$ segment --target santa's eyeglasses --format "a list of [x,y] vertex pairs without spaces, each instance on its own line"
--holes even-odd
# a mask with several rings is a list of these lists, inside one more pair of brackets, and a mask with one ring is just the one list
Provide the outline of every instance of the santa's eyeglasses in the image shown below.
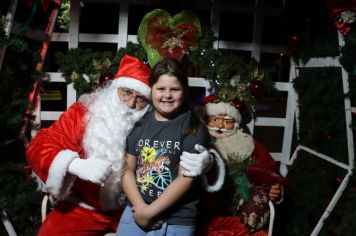
[[139,93],[127,88],[119,88],[119,92],[124,101],[130,101],[134,100],[135,103],[140,106],[146,106],[148,102],[146,98],[142,95]]
[[227,116],[221,115],[223,116],[212,116],[208,117],[207,122],[208,125],[211,126],[215,127],[224,126],[229,126],[234,125],[235,121],[234,119],[228,116]]

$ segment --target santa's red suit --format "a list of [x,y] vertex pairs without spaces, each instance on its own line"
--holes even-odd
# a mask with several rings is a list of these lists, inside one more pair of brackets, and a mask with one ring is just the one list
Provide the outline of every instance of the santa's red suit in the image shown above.
[[120,198],[121,192],[120,185],[123,160],[126,138],[135,123],[146,111],[148,106],[139,111],[131,109],[119,100],[118,88],[122,87],[133,89],[148,97],[150,92],[148,84],[148,78],[150,74],[150,69],[136,58],[125,56],[121,62],[116,79],[104,87],[89,95],[82,96],[77,103],[68,108],[56,122],[48,128],[41,129],[32,140],[26,152],[28,162],[34,172],[45,185],[46,190],[57,200],[56,206],[47,216],[38,233],[39,236],[70,235],[103,235],[108,232],[115,232],[121,213]]
[[[205,206],[201,208],[202,212],[201,213],[202,216],[199,220],[198,234],[208,236],[223,236],[227,235],[248,236],[267,236],[268,234],[267,230],[261,230],[250,233],[243,223],[242,223],[240,218],[236,216],[225,216],[216,214],[217,208],[218,210],[221,203],[221,195],[207,194],[202,199],[202,205]],[[277,164],[273,159],[267,149],[260,143],[256,140],[254,140],[254,146],[253,151],[251,155],[255,161],[255,166],[263,168],[265,171],[278,172],[278,168]],[[261,175],[259,176],[255,176],[257,182],[259,177],[263,181],[269,181],[273,182],[275,179],[267,180],[268,176]]]
[[249,180],[253,185],[253,194],[258,194],[259,202],[251,199],[239,207],[245,212],[236,216],[232,216],[231,212],[231,208],[235,206],[230,197],[236,186],[231,180],[226,182],[221,192],[206,195],[202,200],[203,205],[200,220],[198,229],[200,230],[199,235],[206,235],[213,236],[217,235],[262,236],[266,236],[269,234],[264,229],[267,222],[266,213],[269,213],[268,200],[268,193],[265,188],[280,182],[283,178],[278,174],[278,166],[266,148],[249,134],[242,132],[239,128],[241,117],[239,111],[232,103],[224,102],[220,102],[216,95],[210,95],[203,100],[205,107],[206,123],[210,134],[213,138],[211,144],[224,159],[229,171],[236,171],[236,165],[231,167],[231,163],[241,163],[248,160],[251,164],[245,169]]

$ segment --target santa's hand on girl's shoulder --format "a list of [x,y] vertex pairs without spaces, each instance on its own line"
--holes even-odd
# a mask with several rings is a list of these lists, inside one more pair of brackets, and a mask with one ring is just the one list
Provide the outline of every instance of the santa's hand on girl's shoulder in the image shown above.
[[210,156],[208,151],[204,146],[197,144],[196,144],[194,148],[199,153],[191,153],[184,151],[181,156],[180,159],[180,165],[186,170],[182,171],[183,176],[190,177],[195,177],[201,175],[201,174],[206,172],[212,164],[213,160]]
[[95,158],[92,158],[84,159],[77,158],[73,160],[69,166],[68,171],[72,174],[78,176],[80,179],[92,182],[93,183],[98,184],[103,186],[103,184],[107,177],[111,174],[112,170],[111,165],[109,162],[99,159]]

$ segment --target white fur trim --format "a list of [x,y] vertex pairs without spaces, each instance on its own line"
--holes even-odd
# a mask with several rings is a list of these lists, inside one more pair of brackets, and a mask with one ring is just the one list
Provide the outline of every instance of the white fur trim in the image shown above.
[[241,121],[241,116],[237,108],[228,103],[222,102],[218,102],[220,103],[209,103],[205,105],[207,115],[210,116],[228,115],[229,116],[235,119],[235,120],[239,125]]
[[118,78],[113,80],[112,85],[118,88],[124,87],[127,88],[132,89],[140,93],[144,96],[149,99],[150,97],[150,87],[146,84],[137,79],[133,78],[125,77],[120,77]]
[[96,209],[92,206],[84,202],[80,202],[77,204],[83,208],[90,210],[94,210]]
[[72,185],[76,177],[72,175],[67,175],[67,171],[70,164],[74,159],[79,157],[78,153],[70,150],[63,150],[58,153],[53,161],[49,170],[48,177],[46,183],[46,189],[54,198],[62,199],[67,196]]
[[207,177],[204,173],[201,177],[202,183],[206,191],[211,192],[215,192],[219,191],[222,187],[224,183],[226,170],[225,169],[225,164],[223,160],[220,156],[214,149],[210,149],[209,151],[210,155],[214,158],[217,164],[218,170],[218,175],[216,180],[214,184],[213,185],[209,185],[207,178]]
[[97,210],[94,207],[85,202],[83,202],[83,200],[81,198],[74,194],[71,194],[67,196],[65,200],[72,203],[76,204],[82,207],[83,208],[90,210]]

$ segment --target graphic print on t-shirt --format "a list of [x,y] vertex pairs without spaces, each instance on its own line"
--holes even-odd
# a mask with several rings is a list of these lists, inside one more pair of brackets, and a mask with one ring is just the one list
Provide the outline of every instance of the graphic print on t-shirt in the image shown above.
[[172,181],[172,176],[171,172],[169,168],[170,161],[167,155],[167,148],[161,148],[157,150],[153,147],[143,147],[138,158],[137,168],[136,173],[137,183],[141,191],[141,193],[156,197],[160,195]]

